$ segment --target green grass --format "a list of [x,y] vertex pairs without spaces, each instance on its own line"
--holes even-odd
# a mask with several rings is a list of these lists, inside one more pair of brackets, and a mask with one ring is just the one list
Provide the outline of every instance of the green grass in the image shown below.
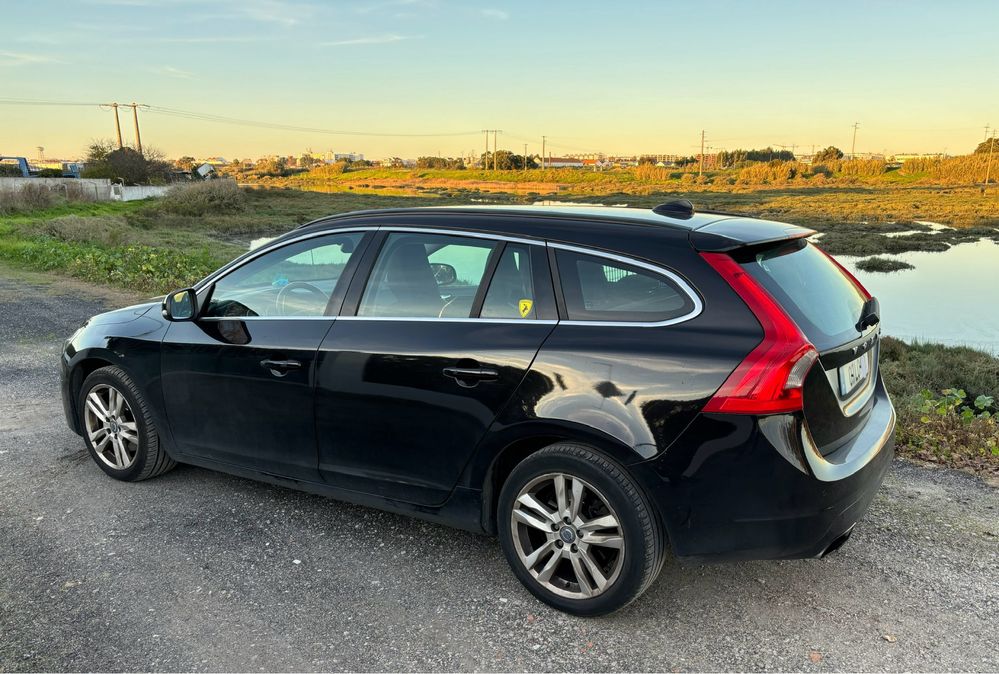
[[[999,427],[994,416],[990,418],[961,419],[957,414],[945,415],[927,414],[924,410],[924,390],[935,399],[948,389],[963,390],[970,402],[981,396],[988,396],[999,402],[999,358],[969,348],[920,343],[908,344],[890,337],[884,337],[881,344],[881,371],[898,413],[896,450],[902,456],[975,472],[988,477],[999,478],[999,454],[993,450],[999,441]],[[990,413],[994,415],[997,411],[995,401]]]
[[169,199],[134,202],[67,202],[32,211],[0,216],[0,259],[27,270],[47,271],[132,291],[162,293],[192,284],[245,250],[252,237],[273,236],[324,215],[367,209],[452,202],[438,197],[384,197],[349,193],[325,194],[282,189],[242,190],[237,200],[206,198],[201,189]]
[[889,273],[902,270],[915,269],[914,265],[908,263],[900,260],[881,257],[871,257],[858,261],[856,267],[862,271],[871,272]]

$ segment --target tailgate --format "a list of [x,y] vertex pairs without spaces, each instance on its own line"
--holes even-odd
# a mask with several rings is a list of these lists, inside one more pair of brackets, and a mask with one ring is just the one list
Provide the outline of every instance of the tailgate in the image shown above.
[[769,245],[754,245],[731,252],[736,261],[773,296],[819,353],[818,365],[810,370],[802,389],[803,409],[813,440],[823,454],[830,453],[861,431],[873,404],[872,398],[878,378],[878,325],[857,329],[869,296],[862,287],[826,254],[799,236]]

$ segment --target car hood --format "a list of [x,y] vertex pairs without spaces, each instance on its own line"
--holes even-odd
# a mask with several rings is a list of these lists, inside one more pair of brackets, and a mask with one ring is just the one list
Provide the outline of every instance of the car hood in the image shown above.
[[144,303],[130,306],[96,315],[88,321],[87,325],[102,325],[127,323],[135,320],[149,312],[152,308],[161,306],[162,298],[156,298]]

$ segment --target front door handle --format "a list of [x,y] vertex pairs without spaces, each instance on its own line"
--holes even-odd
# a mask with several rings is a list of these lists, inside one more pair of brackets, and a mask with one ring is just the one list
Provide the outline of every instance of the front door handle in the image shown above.
[[496,380],[500,377],[498,371],[486,368],[472,367],[465,368],[461,367],[447,367],[442,370],[444,376],[455,379],[458,384],[465,387],[472,387],[476,385],[481,381],[491,381]]
[[279,377],[284,377],[289,371],[300,369],[302,365],[301,361],[293,360],[278,360],[267,359],[260,361],[261,367],[269,370],[272,375]]

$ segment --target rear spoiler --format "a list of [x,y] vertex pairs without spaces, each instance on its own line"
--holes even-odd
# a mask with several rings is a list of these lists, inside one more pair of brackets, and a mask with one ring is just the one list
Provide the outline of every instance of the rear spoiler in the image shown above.
[[689,240],[694,249],[701,252],[728,252],[736,249],[808,237],[815,234],[814,230],[785,223],[742,217],[729,217],[708,223],[690,231]]

